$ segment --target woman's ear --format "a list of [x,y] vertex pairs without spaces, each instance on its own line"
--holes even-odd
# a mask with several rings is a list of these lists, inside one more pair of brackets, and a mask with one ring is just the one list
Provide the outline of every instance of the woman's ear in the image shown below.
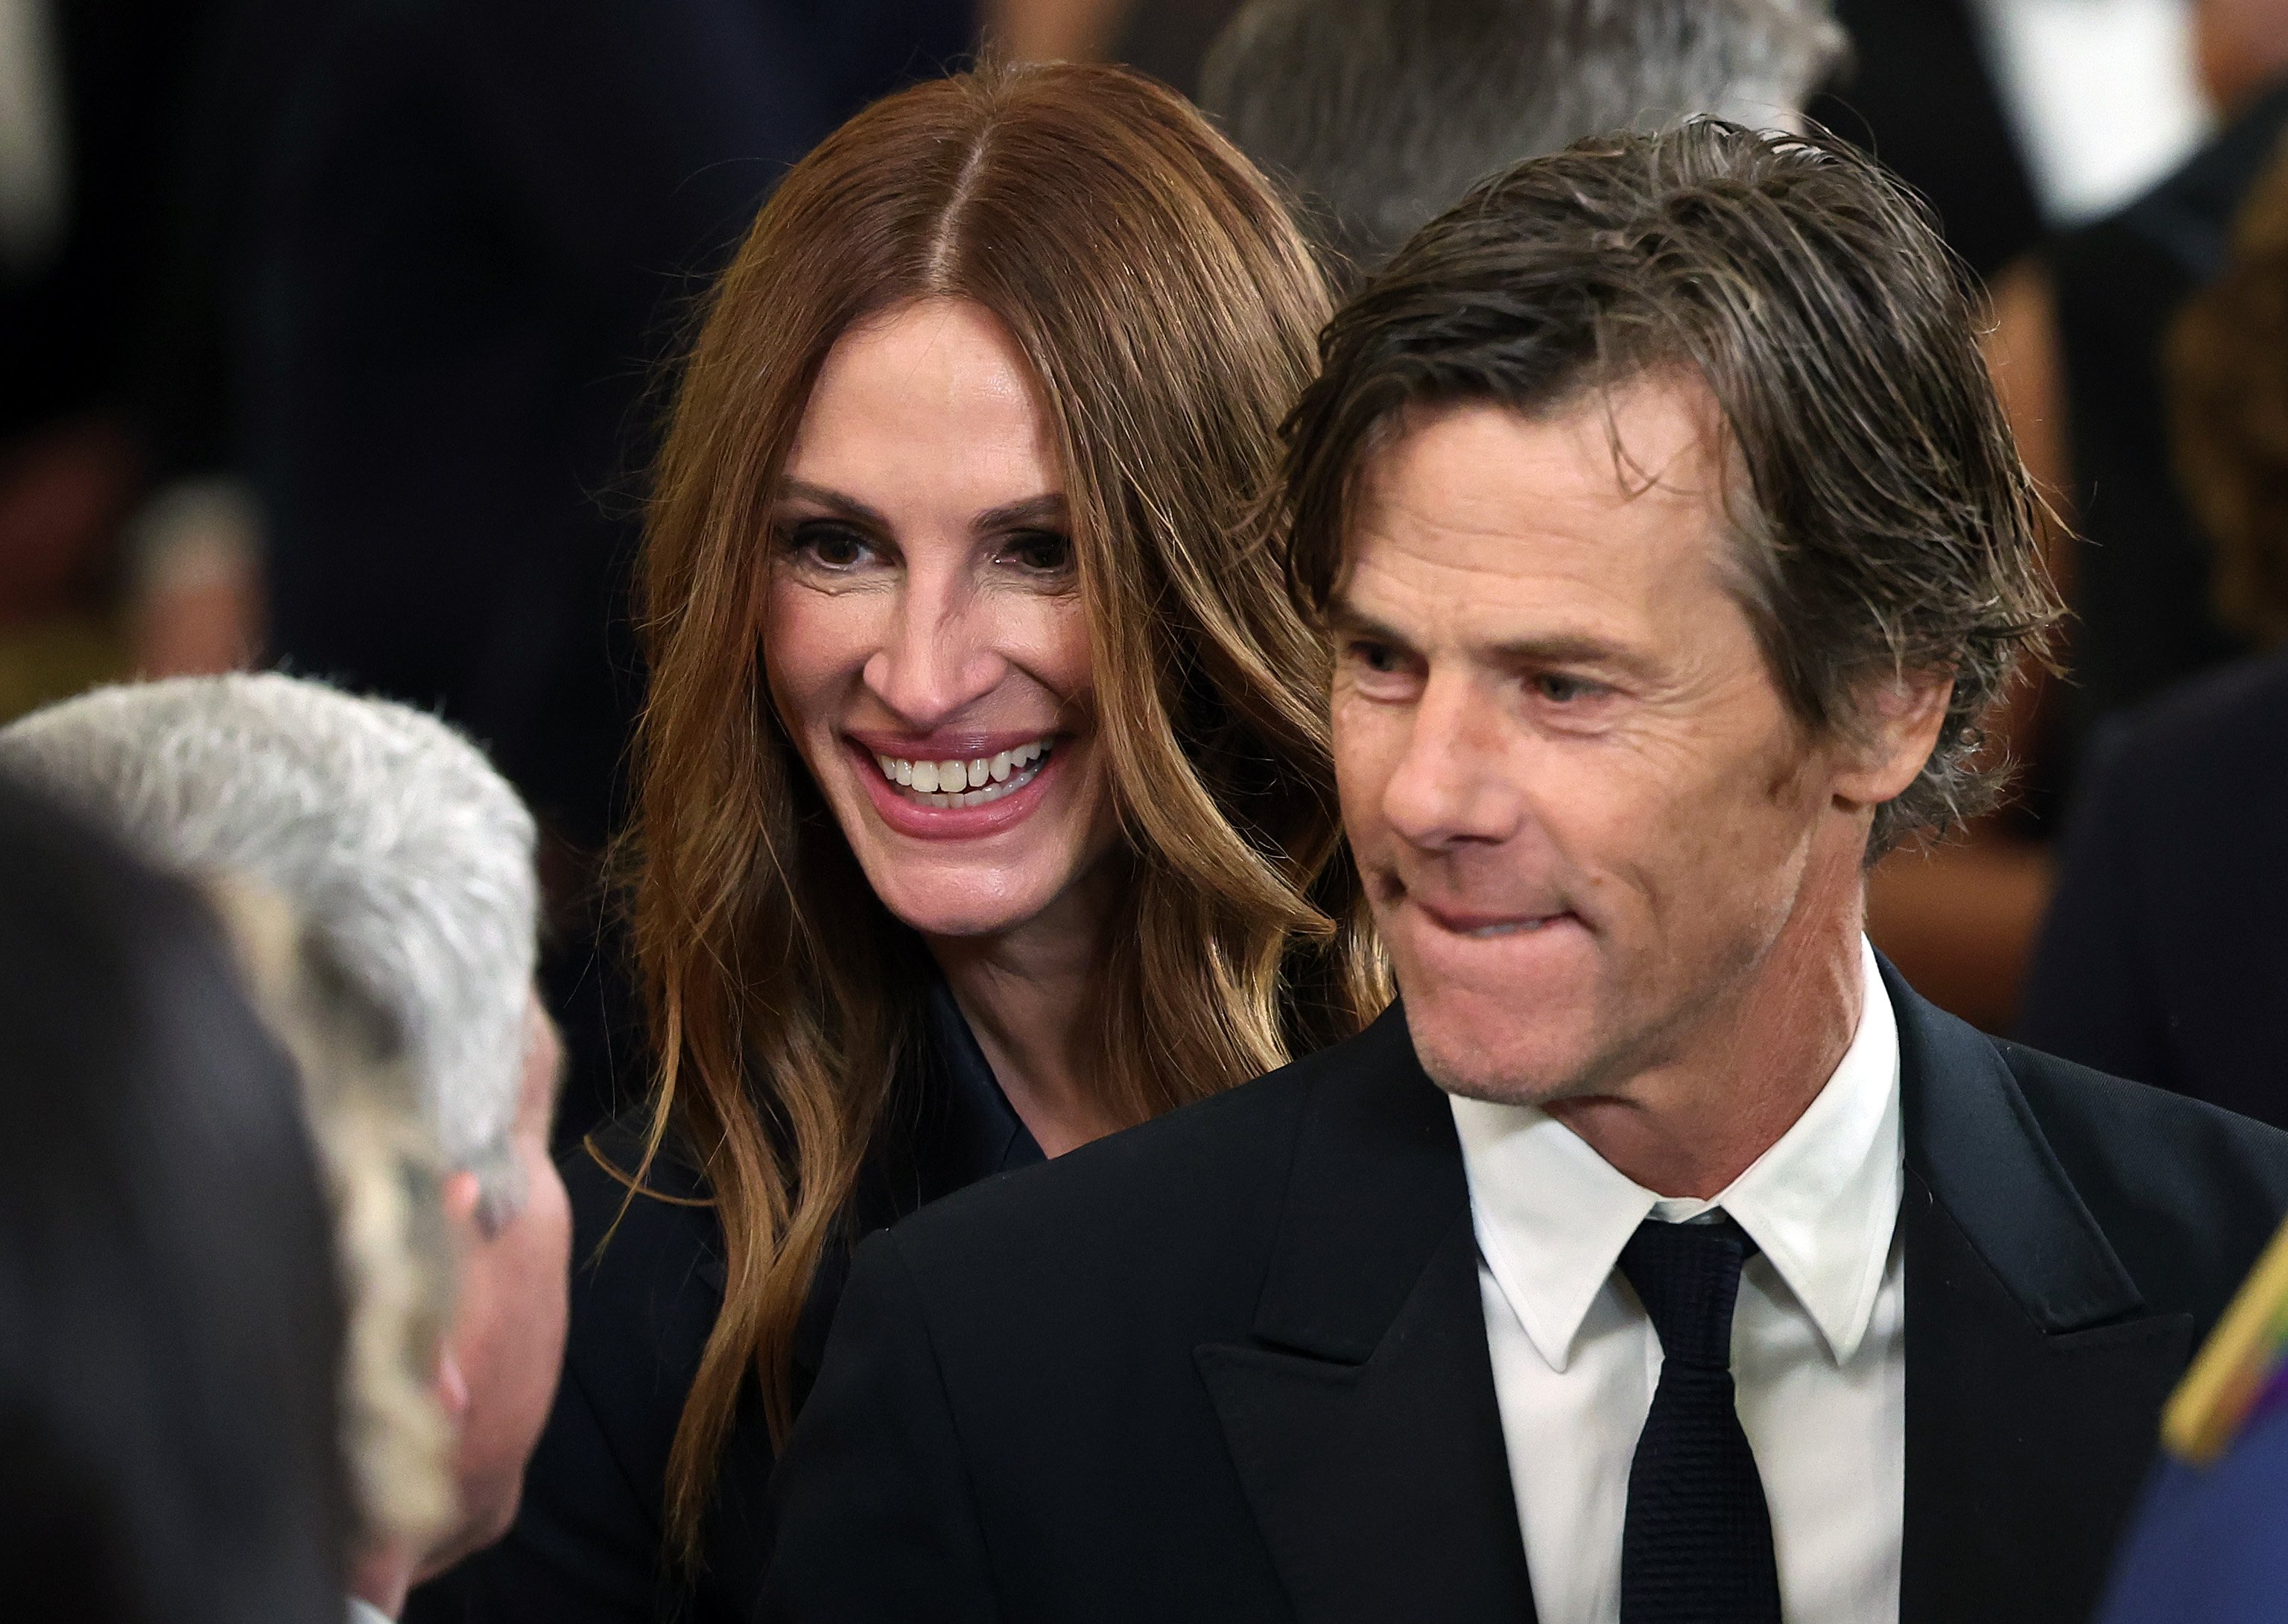
[[1842,751],[1833,788],[1837,798],[1856,805],[1873,806],[1895,799],[1913,783],[1935,750],[1953,691],[1951,673],[1903,674],[1871,685],[1864,693],[1855,733]]

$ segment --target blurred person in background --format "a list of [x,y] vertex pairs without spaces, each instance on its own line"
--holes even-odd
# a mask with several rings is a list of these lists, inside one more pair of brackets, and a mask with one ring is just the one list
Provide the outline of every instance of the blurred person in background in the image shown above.
[[657,483],[643,574],[651,685],[641,737],[634,934],[661,1069],[653,1097],[567,1158],[579,1259],[565,1380],[512,1538],[446,1580],[426,1620],[747,1620],[763,1581],[766,1487],[778,1444],[808,1392],[856,1239],[948,1192],[1153,1116],[1358,1026],[1386,995],[1335,821],[1323,705],[1325,660],[1244,521],[1275,464],[1275,425],[1307,379],[1327,294],[1310,252],[1273,188],[1186,103],[1150,80],[1107,67],[990,70],[919,85],[868,108],[788,175],[719,286],[685,376]]
[[[2099,728],[2063,844],[2058,891],[2040,939],[2020,1032],[2029,1043],[2288,1128],[2288,1073],[2281,1057],[2288,1020],[2288,653],[2272,652],[2185,683]],[[2288,160],[2277,155],[2241,213],[2228,267],[2176,319],[2165,357],[2178,478],[2212,549],[2207,564],[2214,621],[2256,647],[2277,650],[2288,635]]]
[[133,567],[127,536],[158,463],[144,377],[155,306],[164,289],[170,178],[201,39],[226,0],[0,0],[0,719],[127,669],[132,653],[118,615]]
[[2182,165],[2125,205],[2064,233],[1996,278],[1988,355],[2022,454],[2058,512],[2047,548],[2052,573],[2071,609],[2061,656],[2064,679],[2031,684],[1995,722],[1989,749],[2026,764],[2029,800],[1972,828],[1967,839],[1933,852],[1900,852],[1878,873],[1870,896],[1877,940],[1944,1005],[1997,1030],[2014,1024],[2052,888],[2054,842],[2061,824],[2070,828],[2093,733],[2105,719],[2250,648],[2244,635],[2211,611],[2209,547],[2172,468],[2162,373],[2165,334],[2184,304],[2223,270],[2231,221],[2288,124],[2288,6],[2280,0],[2191,0],[2191,49],[2200,83],[2221,125]]
[[0,1602],[11,1616],[108,1624],[339,1624],[352,1509],[340,1451],[337,1383],[344,1346],[323,1193],[289,1064],[250,1010],[211,913],[179,883],[160,878],[11,781],[0,785],[0,1103],[9,1126],[0,1173]]
[[[2128,67],[2139,47],[2134,17],[2117,21],[2112,13],[2168,6],[2169,0],[1837,0],[1832,13],[1854,44],[1807,107],[1809,119],[1872,152],[1931,201],[1953,246],[1982,278],[1991,275],[2039,241],[2043,216],[2018,120],[1996,61],[1998,37],[2040,34],[2008,25],[2015,11],[2070,9],[2073,18],[2059,20],[2080,44],[2096,34],[2124,34],[2122,45],[2101,44],[2099,67]],[[1110,59],[1132,65],[1197,98],[1207,96],[1204,70],[1217,42],[1250,7],[1236,0],[1005,0],[997,11],[1020,14],[1020,36],[1054,46],[1049,54]],[[1526,9],[1513,0],[1485,0],[1456,26],[1467,34],[1511,26]],[[2114,96],[2106,105],[2103,129],[2109,153],[2150,121]],[[1324,0],[1322,4],[1275,8],[1335,17],[1362,14],[1349,0]],[[2092,168],[2090,160],[2072,150],[2076,178]],[[1220,106],[1246,93],[1229,88],[1215,93]],[[2117,91],[2122,71],[2101,76],[2106,90]],[[2119,166],[2101,157],[2098,167],[2109,176]],[[2082,90],[2090,75],[2076,74],[2070,88]],[[2070,134],[2086,134],[2085,119]]]
[[1252,0],[1233,18],[1207,56],[1200,100],[1259,166],[1290,183],[1329,246],[1354,269],[1366,273],[1481,178],[1521,159],[1557,151],[1582,138],[1619,129],[1654,129],[1710,113],[1755,127],[1798,128],[1804,102],[1841,57],[1844,37],[1820,0]]
[[388,701],[353,697],[313,682],[266,674],[188,678],[104,689],[47,708],[0,731],[0,764],[83,809],[152,860],[179,873],[261,886],[293,910],[317,951],[394,1034],[445,1170],[440,1196],[459,1260],[449,1351],[456,1397],[452,1517],[411,1563],[416,1575],[434,1571],[499,1537],[514,1517],[523,1470],[553,1395],[564,1336],[569,1227],[564,1188],[547,1153],[560,1052],[534,990],[536,889],[532,820],[515,793],[472,744],[439,719]]
[[2221,128],[2184,166],[2122,210],[2062,236],[1999,297],[1998,345],[2026,372],[2030,398],[2014,409],[2030,462],[2053,470],[2077,540],[2057,561],[2076,617],[2060,725],[2067,767],[2096,723],[2185,677],[2250,650],[2245,630],[2217,615],[2213,606],[2210,540],[2172,463],[2164,354],[2170,329],[2189,301],[2225,271],[2234,219],[2288,130],[2288,4],[2281,0],[2194,0],[2197,65]]
[[[481,740],[537,814],[553,939],[544,982],[576,1058],[569,1121],[576,1133],[616,1102],[608,1041],[622,1004],[615,956],[599,953],[594,885],[638,684],[622,589],[636,538],[634,479],[654,448],[650,389],[690,298],[721,262],[785,167],[866,100],[967,51],[976,31],[971,0],[647,0],[638,5],[575,0],[236,0],[207,75],[212,163],[203,217],[231,223],[198,253],[222,266],[223,382],[235,423],[220,456],[249,479],[264,541],[250,638],[287,668],[431,708]],[[187,590],[148,614],[154,643],[227,643],[231,633],[163,624],[227,615],[226,548],[187,549]]]

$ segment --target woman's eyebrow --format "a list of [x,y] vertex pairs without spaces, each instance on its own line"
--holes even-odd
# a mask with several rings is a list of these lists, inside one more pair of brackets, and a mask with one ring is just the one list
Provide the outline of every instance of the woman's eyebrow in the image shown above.
[[790,479],[782,482],[780,499],[805,502],[828,510],[838,516],[886,533],[891,527],[886,517],[869,505],[841,492],[798,479]]
[[974,522],[974,528],[981,533],[994,533],[1023,528],[1062,525],[1067,519],[1069,506],[1062,493],[1047,493],[992,508],[980,514]]

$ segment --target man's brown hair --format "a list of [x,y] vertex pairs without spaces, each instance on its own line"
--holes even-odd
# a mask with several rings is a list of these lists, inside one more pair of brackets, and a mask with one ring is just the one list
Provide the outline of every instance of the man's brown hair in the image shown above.
[[1493,177],[1421,231],[1335,318],[1321,338],[1322,370],[1286,424],[1287,563],[1291,589],[1306,613],[1322,616],[1338,586],[1363,466],[1413,407],[1482,400],[1538,416],[1643,376],[1672,371],[1702,380],[1720,408],[1734,469],[1735,588],[1788,703],[1812,728],[1851,727],[1871,684],[1906,674],[1950,676],[1954,686],[1936,749],[1910,789],[1877,811],[1869,856],[1980,809],[1994,795],[2004,764],[1976,761],[1980,724],[2025,651],[2038,651],[2058,607],[2038,558],[2040,502],[2016,452],[1975,344],[1968,281],[1919,202],[1869,160],[1825,138],[1765,134],[1704,118],[1662,132],[1599,137]]

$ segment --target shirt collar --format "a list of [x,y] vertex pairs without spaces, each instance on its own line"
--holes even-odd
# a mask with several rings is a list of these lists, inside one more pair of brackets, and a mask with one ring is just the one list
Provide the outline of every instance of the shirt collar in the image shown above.
[[1662,1199],[1613,1168],[1566,1127],[1536,1108],[1451,1097],[1482,1256],[1541,1356],[1556,1371],[1565,1370],[1582,1324],[1632,1234],[1648,1215],[1680,1222],[1720,1207],[1743,1226],[1816,1325],[1833,1360],[1848,1360],[1864,1336],[1887,1264],[1902,1187],[1897,1022],[1871,948],[1862,939],[1863,999],[1858,1029],[1835,1072],[1799,1120],[1726,1190],[1711,1200]]

